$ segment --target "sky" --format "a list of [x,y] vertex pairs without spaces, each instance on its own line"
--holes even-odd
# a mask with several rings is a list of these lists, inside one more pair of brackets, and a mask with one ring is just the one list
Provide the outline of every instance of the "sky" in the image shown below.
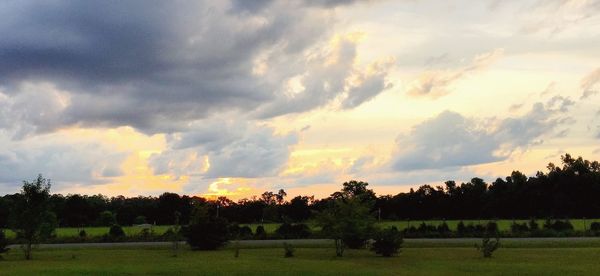
[[600,0],[449,1],[321,0],[308,1],[242,0],[188,1],[8,1],[0,3],[0,194],[19,192],[23,180],[33,180],[39,173],[53,181],[52,192],[65,194],[158,195],[164,192],[204,196],[226,196],[237,199],[285,188],[289,195],[329,196],[347,180],[363,180],[378,194],[395,194],[423,184],[438,185],[447,180],[465,181],[478,176],[490,182],[518,170],[531,176],[566,153],[592,160],[600,160]]

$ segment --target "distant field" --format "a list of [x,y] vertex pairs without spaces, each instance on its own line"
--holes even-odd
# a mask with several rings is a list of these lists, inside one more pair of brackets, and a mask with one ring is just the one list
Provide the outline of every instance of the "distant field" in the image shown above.
[[208,252],[182,250],[177,258],[171,257],[170,250],[163,248],[129,249],[47,249],[34,251],[34,261],[24,261],[20,251],[14,250],[5,256],[6,260],[2,261],[0,274],[13,275],[100,275],[115,274],[236,275],[424,275],[484,274],[489,275],[558,275],[563,274],[594,275],[600,272],[600,248],[500,248],[491,259],[483,259],[474,248],[404,248],[398,257],[388,258],[379,257],[366,250],[347,250],[343,258],[334,257],[334,250],[330,248],[297,248],[294,258],[283,258],[282,248],[258,249],[242,249],[236,259],[231,249]]
[[[71,237],[78,236],[81,229],[86,231],[87,236],[101,236],[109,232],[109,227],[86,227],[78,228],[62,227],[55,230],[58,237]],[[128,236],[134,235],[140,233],[142,229],[141,227],[133,226],[126,226],[122,228]],[[152,229],[153,232],[158,235],[162,234],[167,231],[170,226],[164,225],[159,225],[157,226],[153,226]],[[7,237],[12,238],[14,237],[14,233],[8,229],[6,232]]]
[[[59,228],[55,231],[58,237],[68,237],[77,236],[80,230],[84,229],[88,236],[100,236],[108,233],[110,227],[85,227],[81,228]],[[377,224],[382,227],[395,226],[401,230],[411,226],[417,227],[424,221],[384,221]],[[575,230],[582,231],[585,229],[589,229],[590,224],[593,222],[600,222],[600,219],[574,219],[570,221]],[[259,225],[263,225],[267,233],[274,233],[280,224],[278,223],[266,223],[262,224],[243,224],[251,227],[254,233]],[[510,226],[514,220],[498,220],[497,221],[500,231],[510,231]],[[122,227],[128,236],[138,234],[141,230],[141,228],[136,226],[127,226]],[[153,232],[158,235],[163,234],[170,226],[164,225],[152,226]],[[488,222],[488,220],[462,220],[466,225],[471,224],[484,224]],[[445,220],[451,230],[455,230],[460,220]],[[437,225],[442,223],[442,220],[428,220],[424,222],[433,225]],[[8,229],[6,233],[8,237],[14,237],[14,233]],[[309,224],[313,230],[319,230],[319,228],[313,224],[309,223]],[[541,228],[545,220],[536,220]],[[518,223],[528,222],[528,220],[515,220]]]

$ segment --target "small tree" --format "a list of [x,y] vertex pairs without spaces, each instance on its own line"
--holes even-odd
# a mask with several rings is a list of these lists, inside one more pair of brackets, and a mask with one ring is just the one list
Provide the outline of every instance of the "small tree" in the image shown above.
[[377,254],[381,255],[385,257],[390,257],[397,254],[402,245],[403,241],[402,233],[395,227],[393,226],[383,230],[378,231],[375,236],[372,246],[371,250]]
[[495,240],[491,240],[488,235],[485,235],[482,240],[482,245],[476,244],[476,249],[482,253],[484,258],[491,258],[494,251],[498,249],[499,245],[499,237],[497,236],[496,235]]
[[116,224],[116,220],[115,216],[112,212],[107,210],[100,213],[98,220],[98,224],[101,226],[111,226],[115,224]]
[[11,227],[16,234],[17,238],[20,243],[25,255],[25,259],[30,260],[32,257],[31,253],[33,246],[43,240],[48,238],[52,235],[57,224],[55,215],[49,211],[49,204],[51,181],[43,178],[41,174],[33,182],[23,181],[23,186],[20,194],[16,199],[11,213],[11,217],[10,221]]
[[108,233],[110,238],[114,240],[120,239],[124,237],[125,237],[125,233],[121,226],[116,224],[115,224],[111,226]]
[[322,228],[323,233],[334,240],[336,249],[336,256],[342,257],[345,247],[354,248],[362,248],[373,232],[375,220],[370,212],[373,205],[373,192],[365,187],[369,184],[364,182],[351,181],[345,183],[342,190],[333,194],[330,199],[329,206],[318,215],[317,222]]
[[137,225],[144,224],[148,223],[147,222],[146,217],[144,216],[139,216],[135,217],[135,218],[133,223]]
[[176,210],[174,214],[175,220],[175,224],[169,229],[171,232],[169,239],[171,240],[173,257],[177,257],[178,256],[179,246],[179,242],[182,237],[181,236],[181,230],[180,221],[181,213],[177,211]]
[[285,242],[283,244],[284,252],[284,256],[285,258],[289,258],[294,256],[294,252],[295,250],[292,244]]
[[256,231],[254,235],[254,238],[260,240],[266,239],[267,235],[263,226],[261,225],[259,225],[256,229]]
[[1,228],[0,231],[0,260],[4,259],[3,258],[1,254],[6,253],[9,249],[8,247],[7,249],[8,243],[8,241],[3,230]]
[[227,241],[228,233],[227,221],[221,218],[212,217],[208,215],[208,211],[205,206],[198,206],[194,211],[190,223],[186,229],[185,233],[189,244],[193,250],[215,250],[223,245]]

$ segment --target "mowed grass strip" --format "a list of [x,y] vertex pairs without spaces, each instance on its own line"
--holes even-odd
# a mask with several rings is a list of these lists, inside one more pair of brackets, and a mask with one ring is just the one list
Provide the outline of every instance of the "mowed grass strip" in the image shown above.
[[334,257],[334,248],[297,248],[294,258],[283,258],[283,248],[259,249],[242,249],[237,259],[230,248],[216,251],[199,251],[181,250],[178,257],[171,257],[171,251],[164,248],[132,249],[48,249],[35,251],[33,261],[25,261],[20,251],[14,250],[5,256],[5,260],[1,262],[0,275],[93,275],[126,274],[225,275],[449,275],[457,274],[514,275],[584,274],[593,275],[600,273],[600,248],[504,248],[497,251],[492,259],[484,259],[474,248],[404,248],[398,256],[390,258],[379,257],[366,250],[347,250],[343,258]]

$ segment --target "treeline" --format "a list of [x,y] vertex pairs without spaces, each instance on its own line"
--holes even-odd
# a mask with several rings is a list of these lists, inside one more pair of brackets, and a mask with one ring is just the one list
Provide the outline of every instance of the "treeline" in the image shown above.
[[[561,157],[562,167],[550,163],[547,167],[547,172],[538,171],[534,177],[528,177],[518,171],[513,171],[511,175],[488,184],[483,179],[473,178],[470,182],[458,184],[453,181],[448,181],[442,186],[424,185],[407,193],[378,196],[369,190],[367,196],[374,200],[372,212],[373,216],[388,220],[465,219],[518,219],[541,218],[600,218],[600,164],[596,161],[591,162],[580,157],[574,158],[567,154]],[[321,211],[336,197],[336,192],[327,198],[316,200],[311,196],[298,196],[288,200],[284,189],[277,192],[265,192],[260,196],[235,202],[224,197],[213,200],[200,197],[165,193],[157,197],[107,197],[100,195],[67,195],[55,194],[50,197],[50,211],[54,213],[60,226],[77,227],[83,226],[120,224],[127,225],[147,223],[162,225],[174,224],[174,212],[180,213],[180,223],[187,224],[193,211],[198,206],[205,206],[210,215],[224,218],[231,222],[243,223],[264,222],[300,222],[308,220]],[[11,207],[22,194],[13,194],[0,197],[0,228],[7,228]]]

